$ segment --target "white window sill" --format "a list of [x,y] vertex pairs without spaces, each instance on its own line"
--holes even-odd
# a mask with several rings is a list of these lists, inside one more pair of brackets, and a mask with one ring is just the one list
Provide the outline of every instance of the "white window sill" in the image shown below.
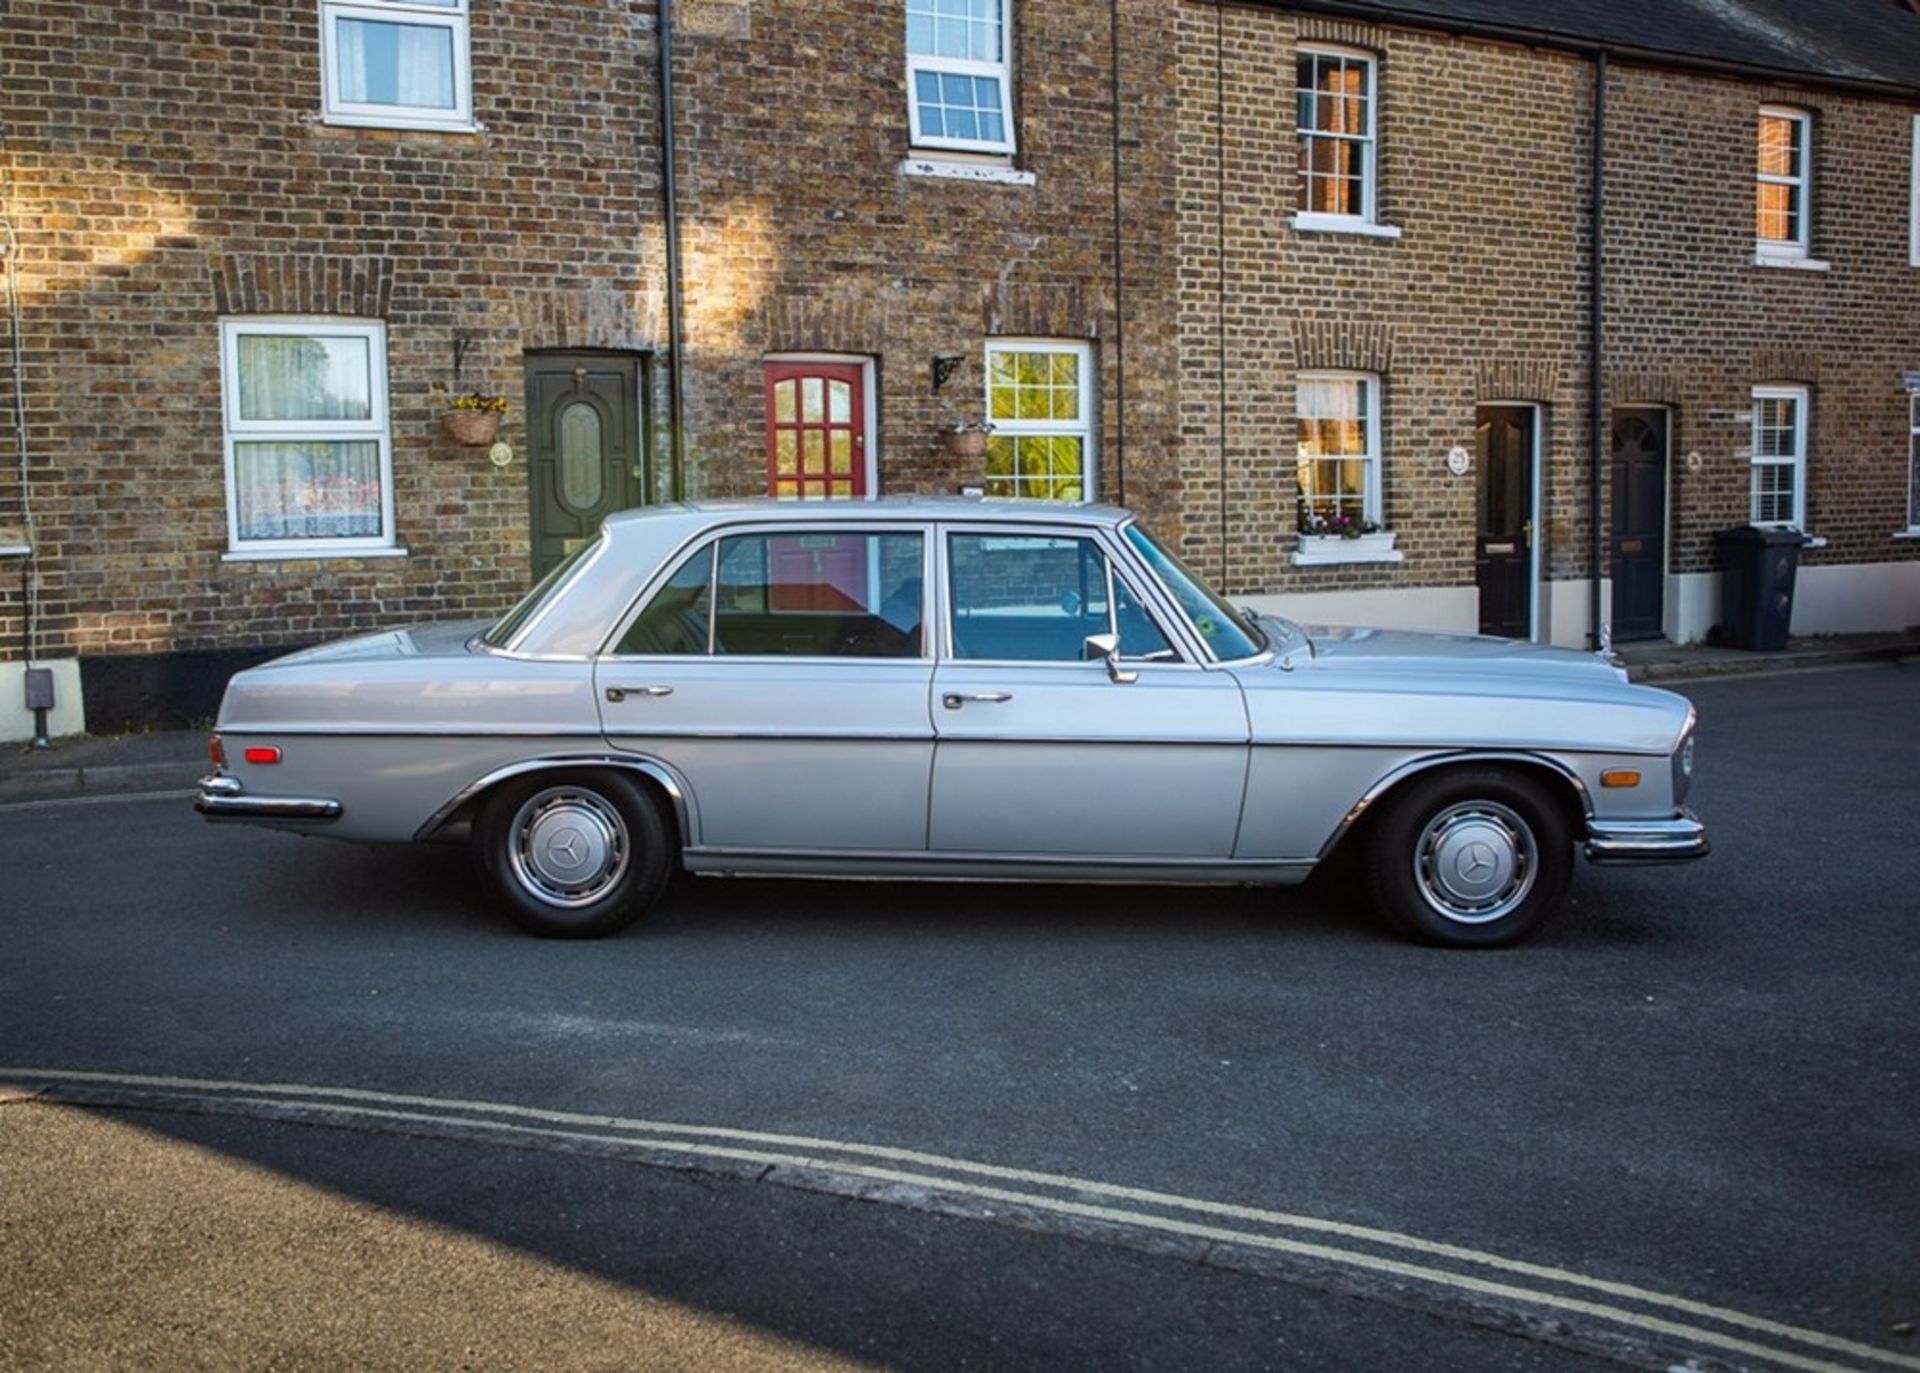
[[1824,549],[1830,546],[1830,540],[1824,536],[1807,535],[1802,547],[1803,551]]
[[1406,559],[1402,552],[1389,548],[1355,546],[1359,541],[1335,540],[1331,543],[1350,545],[1346,547],[1317,547],[1310,549],[1296,548],[1291,555],[1291,565],[1301,567],[1402,563]]
[[1831,264],[1826,261],[1803,256],[1775,255],[1757,251],[1751,263],[1754,267],[1820,272],[1825,272],[1831,270]]
[[911,156],[903,159],[898,166],[899,173],[904,176],[950,179],[992,184],[1019,186],[1034,186],[1037,182],[1036,173],[999,163],[965,161],[932,156]]
[[0,544],[0,557],[22,557],[27,556],[32,552],[29,544]]
[[409,557],[409,550],[403,546],[364,548],[342,548],[322,545],[309,549],[278,549],[266,550],[246,549],[230,550],[222,555],[222,562],[314,561],[319,560],[348,560]]
[[1911,527],[1903,531],[1897,532],[1891,536],[1894,540],[1905,541],[1920,541],[1920,527]]
[[1391,240],[1402,237],[1402,230],[1398,227],[1352,217],[1301,212],[1293,215],[1289,221],[1295,232],[1344,234]]
[[321,114],[313,121],[325,127],[368,129],[381,129],[409,133],[442,133],[474,135],[487,133],[487,126],[473,121],[438,121],[337,114]]

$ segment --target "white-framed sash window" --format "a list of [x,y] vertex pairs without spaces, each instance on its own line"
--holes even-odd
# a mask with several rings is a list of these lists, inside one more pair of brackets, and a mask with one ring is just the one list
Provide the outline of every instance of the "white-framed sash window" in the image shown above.
[[1781,106],[1761,106],[1758,117],[1755,195],[1756,254],[1765,258],[1807,258],[1810,254],[1812,117],[1807,111]]
[[228,319],[220,325],[229,557],[361,556],[395,551],[385,326],[377,322],[285,317]]
[[1297,54],[1296,116],[1300,187],[1299,220],[1307,226],[1371,225],[1377,222],[1377,64],[1369,54],[1338,48],[1302,47]]
[[1343,521],[1379,524],[1382,517],[1382,495],[1379,378],[1371,374],[1343,372],[1308,372],[1298,375],[1296,388],[1298,486],[1302,523],[1335,525]]
[[997,154],[1014,153],[1010,26],[1011,0],[906,0],[906,51],[911,144],[916,147]]
[[326,122],[362,126],[458,131],[473,129],[468,0],[319,0],[323,77],[323,117]]
[[1753,428],[1750,521],[1755,526],[1806,528],[1806,467],[1809,393],[1805,387],[1756,387],[1753,392]]
[[1095,401],[1092,346],[1076,341],[995,339],[986,344],[986,416],[992,427],[986,446],[984,491],[989,497],[1019,497],[1085,502],[1095,496]]
[[1909,459],[1909,491],[1907,513],[1907,529],[1909,533],[1920,534],[1920,393],[1909,394],[1910,416]]

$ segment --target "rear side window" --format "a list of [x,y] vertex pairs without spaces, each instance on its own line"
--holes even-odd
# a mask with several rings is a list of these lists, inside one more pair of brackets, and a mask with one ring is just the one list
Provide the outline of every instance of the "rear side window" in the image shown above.
[[871,658],[918,658],[923,656],[924,540],[919,533],[806,532],[728,537],[720,543],[714,622],[714,653],[721,655],[845,656]]
[[620,641],[615,651],[623,655],[703,655],[708,651],[709,625],[714,550],[711,544],[689,559],[654,596]]

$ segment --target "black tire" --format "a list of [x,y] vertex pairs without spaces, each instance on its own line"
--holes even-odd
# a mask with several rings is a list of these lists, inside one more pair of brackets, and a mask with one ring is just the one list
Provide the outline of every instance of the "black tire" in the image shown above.
[[671,827],[644,786],[615,770],[586,770],[535,774],[505,783],[490,797],[473,830],[475,863],[497,893],[509,917],[526,932],[553,938],[594,938],[618,933],[644,914],[659,898],[675,865]]
[[1367,879],[1376,909],[1398,932],[1423,943],[1460,948],[1490,948],[1510,944],[1524,937],[1562,903],[1573,875],[1572,836],[1566,812],[1541,782],[1518,771],[1490,766],[1450,768],[1415,778],[1393,795],[1370,836]]

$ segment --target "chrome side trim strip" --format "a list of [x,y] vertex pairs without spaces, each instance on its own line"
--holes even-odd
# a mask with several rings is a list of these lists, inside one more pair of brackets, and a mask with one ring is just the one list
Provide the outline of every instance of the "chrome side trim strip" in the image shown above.
[[644,756],[595,753],[572,755],[557,755],[525,760],[498,768],[467,785],[438,809],[413,835],[415,842],[427,840],[443,827],[460,808],[482,792],[503,781],[533,772],[580,767],[611,767],[642,773],[660,785],[673,803],[683,844],[697,835],[693,814],[682,780],[664,764]]
[[442,739],[481,738],[601,738],[602,732],[597,726],[477,727],[466,725],[438,725],[419,722],[393,726],[365,725],[343,727],[327,724],[251,724],[220,729],[221,737],[230,739],[275,736],[325,736],[339,738],[371,738],[416,737]]
[[341,802],[332,799],[267,796],[247,796],[238,779],[215,773],[201,779],[194,809],[211,820],[308,820],[329,821],[339,818],[342,813]]
[[1314,866],[1313,860],[1241,860],[1040,854],[1012,856],[1002,853],[938,851],[837,851],[690,847],[683,852],[683,862],[689,872],[707,875],[777,875],[795,877],[855,877],[949,881],[960,880],[1291,885],[1304,881]]
[[1706,856],[1712,851],[1704,824],[1684,807],[1676,817],[1663,820],[1627,820],[1589,821],[1587,829],[1586,857],[1595,864],[1642,864],[1692,861]]

